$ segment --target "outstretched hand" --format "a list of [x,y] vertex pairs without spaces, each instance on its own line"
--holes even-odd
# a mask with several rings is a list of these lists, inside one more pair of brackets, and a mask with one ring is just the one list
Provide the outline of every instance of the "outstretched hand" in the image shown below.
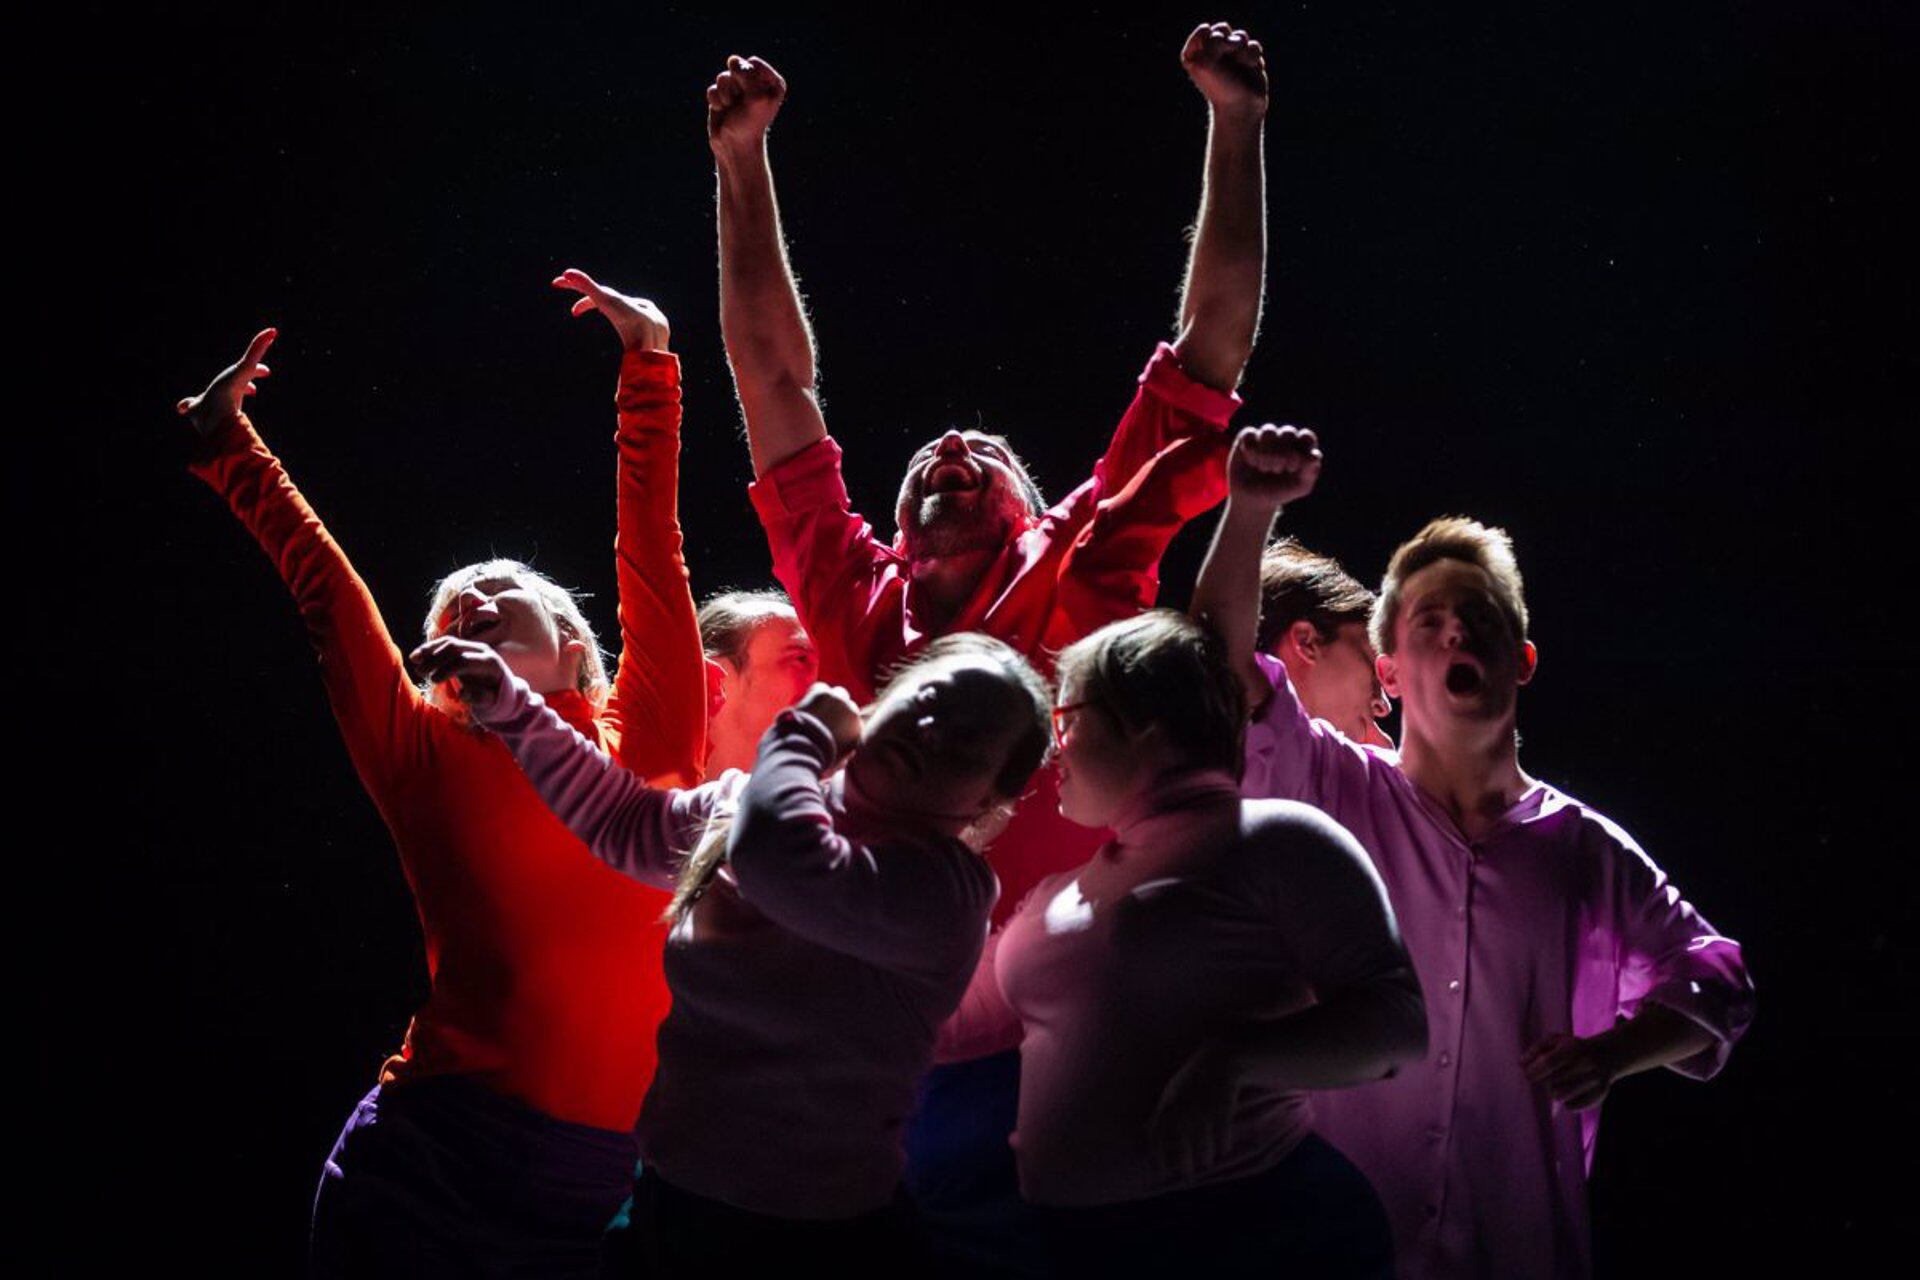
[[455,694],[478,714],[491,710],[499,700],[503,688],[512,678],[512,672],[496,650],[485,643],[444,635],[427,641],[412,651],[408,659],[411,668],[418,677],[434,684],[453,681]]
[[1311,494],[1319,476],[1323,458],[1314,431],[1267,424],[1243,429],[1234,442],[1227,466],[1230,499],[1246,506],[1275,508]]
[[241,359],[217,374],[202,393],[182,399],[176,405],[177,412],[187,418],[195,431],[204,439],[211,436],[223,426],[237,418],[244,398],[257,392],[256,380],[268,376],[271,370],[261,361],[277,337],[277,329],[267,328],[255,335]]
[[858,743],[863,726],[860,709],[843,687],[816,682],[794,708],[813,716],[824,723],[834,738],[837,759],[844,756]]
[[1184,69],[1215,111],[1263,115],[1268,101],[1268,81],[1262,45],[1243,31],[1223,22],[1199,25],[1189,36],[1180,55]]
[[710,145],[715,150],[758,147],[779,110],[787,91],[786,82],[776,70],[762,58],[730,56],[724,69],[706,91],[707,129]]
[[625,295],[601,285],[585,272],[575,268],[568,268],[552,281],[553,287],[582,294],[572,305],[571,314],[577,317],[591,311],[599,311],[613,325],[627,351],[669,351],[670,326],[667,317],[651,300]]

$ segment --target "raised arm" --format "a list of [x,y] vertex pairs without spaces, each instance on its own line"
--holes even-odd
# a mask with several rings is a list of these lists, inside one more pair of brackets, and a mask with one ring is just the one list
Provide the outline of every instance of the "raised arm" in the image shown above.
[[940,982],[973,972],[998,886],[985,861],[954,840],[941,847],[875,849],[839,834],[821,793],[821,777],[858,741],[860,716],[844,692],[817,685],[799,705],[780,714],[763,738],[754,771],[741,793],[727,852],[741,896],[783,927],[811,941],[878,966]]
[[668,318],[653,302],[606,288],[578,269],[568,269],[552,282],[555,287],[579,293],[572,314],[600,313],[612,325],[624,347],[616,396],[618,450],[616,560],[621,651],[605,718],[616,758],[625,768],[660,785],[691,786],[699,781],[706,731],[706,675],[677,510],[681,415],[680,363],[670,351]]
[[317,655],[329,700],[357,772],[378,803],[389,780],[424,757],[429,709],[406,673],[404,663],[364,583],[240,408],[270,371],[262,360],[278,333],[268,328],[255,336],[243,357],[216,376],[203,393],[180,400],[176,410],[188,420],[198,441],[190,469],[221,496],[272,562],[293,597]]
[[1318,479],[1322,458],[1313,431],[1269,424],[1240,431],[1228,460],[1228,497],[1214,539],[1198,576],[1189,614],[1221,636],[1248,695],[1249,707],[1257,711],[1271,696],[1271,686],[1255,660],[1261,594],[1260,562],[1271,528],[1284,503],[1309,495]]
[[1182,293],[1176,354],[1191,377],[1220,390],[1234,389],[1252,352],[1260,316],[1265,266],[1265,228],[1263,128],[1269,93],[1261,43],[1223,22],[1197,26],[1182,49],[1182,65],[1209,105],[1209,125],[1202,197]]
[[671,888],[681,860],[719,800],[722,782],[683,791],[652,788],[563,720],[487,644],[442,635],[414,649],[409,660],[432,683],[450,682],[477,722],[503,740],[546,806],[598,857],[615,870],[656,888]]
[[798,288],[786,254],[767,149],[767,132],[786,95],[786,81],[764,59],[732,57],[707,91],[707,131],[717,171],[722,334],[747,430],[755,477],[827,435],[816,392],[815,347]]

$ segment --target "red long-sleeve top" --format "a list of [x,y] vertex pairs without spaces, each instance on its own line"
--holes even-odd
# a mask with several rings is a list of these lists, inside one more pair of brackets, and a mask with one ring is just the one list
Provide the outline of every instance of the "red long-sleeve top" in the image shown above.
[[[392,833],[419,912],[432,990],[399,1051],[382,1067],[383,1084],[458,1072],[566,1121],[623,1131],[632,1128],[655,1068],[655,1032],[669,1004],[661,967],[665,895],[622,876],[594,858],[546,807],[500,741],[435,709],[414,684],[367,588],[244,415],[211,438],[192,470],[222,495],[268,555],[291,590],[318,656],[327,694],[354,766]],[[617,566],[621,657],[604,707],[571,690],[547,696],[557,712],[636,773],[665,785],[694,785],[704,751],[705,685],[702,654],[682,551],[676,504],[680,415],[679,361],[667,352],[627,352],[617,391]]]
[[[1225,498],[1226,425],[1241,402],[1237,394],[1220,391],[1189,378],[1169,345],[1161,343],[1139,377],[1137,389],[1092,477],[1043,514],[1025,519],[942,634],[978,630],[1006,642],[1049,674],[1058,651],[1110,622],[1133,616],[1156,603],[1159,560],[1178,529]],[[769,540],[775,572],[818,648],[822,680],[842,685],[864,702],[891,668],[935,637],[914,619],[910,562],[898,546],[882,543],[867,520],[851,510],[836,442],[826,437],[771,468],[748,490]],[[1086,861],[1102,835],[1068,822],[1057,812],[1057,779],[1048,768],[987,854],[1003,884],[996,917],[1005,917],[1039,878]]]

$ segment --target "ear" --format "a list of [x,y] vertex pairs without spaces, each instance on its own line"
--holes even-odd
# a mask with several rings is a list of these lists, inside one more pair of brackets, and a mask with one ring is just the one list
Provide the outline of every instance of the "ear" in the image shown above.
[[1313,624],[1306,620],[1298,620],[1285,631],[1285,640],[1290,641],[1307,663],[1312,664],[1320,660],[1323,648],[1319,634]]
[[1536,673],[1538,662],[1538,652],[1536,647],[1531,641],[1523,641],[1520,653],[1519,670],[1516,683],[1523,686],[1529,683]]
[[1375,670],[1384,691],[1388,697],[1396,699],[1401,697],[1401,690],[1398,684],[1396,667],[1392,654],[1382,653],[1375,658]]
[[578,685],[587,652],[587,645],[583,640],[569,636],[562,629],[559,655],[569,678],[569,685]]
[[726,685],[729,673],[727,665],[723,665],[723,661],[709,658],[704,660],[707,690],[707,717],[709,721],[719,714],[726,702]]

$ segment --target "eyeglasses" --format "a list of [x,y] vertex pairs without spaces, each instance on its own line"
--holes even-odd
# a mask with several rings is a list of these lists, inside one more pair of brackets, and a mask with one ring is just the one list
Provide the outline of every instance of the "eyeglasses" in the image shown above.
[[1064,747],[1065,716],[1092,705],[1090,701],[1078,702],[1054,707],[1051,712],[1051,720],[1054,739],[1056,747]]

